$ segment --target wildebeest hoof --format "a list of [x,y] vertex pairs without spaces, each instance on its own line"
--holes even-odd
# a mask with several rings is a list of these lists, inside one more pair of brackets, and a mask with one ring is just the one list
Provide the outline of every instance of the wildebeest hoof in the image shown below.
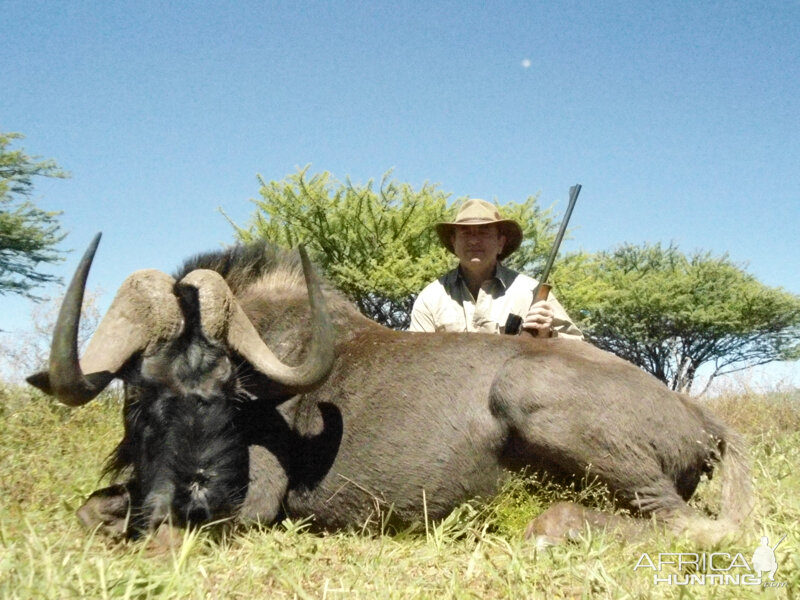
[[567,542],[574,542],[579,540],[587,525],[606,525],[610,516],[581,506],[570,502],[559,502],[549,508],[529,523],[524,534],[525,539],[535,538],[537,547],[555,545]]
[[172,551],[180,550],[183,540],[183,530],[168,523],[162,523],[151,535],[148,539],[146,545],[146,553],[150,556],[160,556]]
[[125,485],[114,485],[93,492],[87,500],[78,510],[76,514],[79,520],[84,527],[92,530],[96,529],[114,536],[124,535],[128,528],[130,505],[130,495]]
[[623,540],[631,540],[639,538],[644,532],[643,524],[629,521],[615,515],[589,508],[570,502],[560,502],[553,505],[529,523],[525,532],[525,539],[535,538],[538,546],[556,544],[579,541],[584,533],[589,529],[605,532]]

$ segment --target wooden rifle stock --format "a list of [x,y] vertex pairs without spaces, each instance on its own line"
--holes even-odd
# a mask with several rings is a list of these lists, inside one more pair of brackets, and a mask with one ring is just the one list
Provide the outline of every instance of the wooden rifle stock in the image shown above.
[[[538,302],[547,300],[552,287],[549,283],[539,283],[539,284],[534,291],[533,299],[531,305],[532,306]],[[537,337],[544,338],[552,336],[552,330],[538,330],[532,331],[528,329],[520,329],[517,335],[527,335],[531,337]]]

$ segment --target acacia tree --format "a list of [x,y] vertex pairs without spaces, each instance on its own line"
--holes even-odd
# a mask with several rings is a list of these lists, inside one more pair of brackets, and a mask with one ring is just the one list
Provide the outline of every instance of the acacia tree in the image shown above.
[[636,364],[654,375],[675,390],[690,392],[700,365],[709,364],[713,370],[702,394],[715,377],[775,361],[800,359],[800,297],[784,290],[763,285],[726,256],[716,257],[707,252],[697,252],[686,256],[673,245],[627,245],[593,255],[576,254],[563,261],[555,271],[560,299],[591,342]]
[[309,176],[307,167],[281,181],[267,182],[260,178],[260,199],[253,201],[257,207],[247,227],[237,227],[237,236],[245,242],[260,237],[287,248],[303,243],[313,259],[338,288],[354,301],[362,313],[387,326],[395,328],[407,327],[413,297],[434,273],[445,270],[449,262],[447,252],[436,243],[429,224],[447,215],[446,194],[428,183],[415,191],[410,185],[394,182],[386,173],[376,190],[372,180],[365,185],[357,185],[348,180],[344,184],[334,180],[328,172]]
[[[364,314],[384,325],[397,329],[408,328],[413,300],[423,287],[453,267],[457,261],[440,244],[432,227],[434,223],[451,219],[460,202],[448,207],[449,194],[428,183],[416,190],[408,184],[393,181],[388,172],[377,186],[371,181],[364,185],[335,181],[328,172],[309,176],[307,167],[281,181],[268,183],[261,179],[260,199],[254,201],[256,209],[247,227],[236,227],[238,237],[245,242],[261,237],[288,248],[304,243],[313,258],[338,288],[347,294]],[[539,209],[534,197],[522,203],[503,205],[503,213],[521,222],[527,240],[513,256],[513,267],[534,267],[541,264],[555,236],[555,229],[549,211]]]
[[12,141],[24,138],[20,133],[0,133],[0,294],[17,294],[36,299],[31,293],[32,289],[43,284],[59,280],[54,276],[39,272],[40,263],[53,263],[61,260],[61,252],[55,248],[66,236],[61,232],[57,217],[61,213],[42,210],[29,200],[33,187],[33,181],[36,176],[62,178],[67,176],[54,161],[28,155],[22,150],[9,150]]

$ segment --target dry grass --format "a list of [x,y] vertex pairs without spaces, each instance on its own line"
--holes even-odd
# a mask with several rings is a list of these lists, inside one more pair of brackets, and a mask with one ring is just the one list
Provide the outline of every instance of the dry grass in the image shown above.
[[[0,387],[0,598],[323,598],[792,598],[800,595],[800,476],[796,472],[800,459],[800,399],[797,392],[721,397],[712,401],[717,411],[744,433],[752,445],[755,484],[759,503],[747,532],[719,551],[751,557],[761,534],[775,541],[787,534],[776,554],[780,564],[776,579],[786,584],[783,588],[760,590],[742,586],[684,587],[653,585],[652,573],[632,570],[642,553],[694,551],[685,539],[669,539],[655,532],[650,538],[628,543],[594,532],[575,544],[541,550],[521,539],[523,525],[556,498],[571,498],[602,505],[605,501],[598,487],[583,492],[517,479],[492,505],[464,504],[442,523],[420,523],[416,529],[390,535],[348,533],[313,535],[300,523],[285,522],[272,528],[256,528],[224,533],[205,531],[186,533],[180,550],[160,557],[148,556],[146,541],[119,542],[89,534],[79,528],[73,512],[97,485],[102,463],[121,435],[119,403],[108,397],[76,410],[69,410],[23,388]],[[694,503],[701,508],[715,504],[716,480],[703,487]]]

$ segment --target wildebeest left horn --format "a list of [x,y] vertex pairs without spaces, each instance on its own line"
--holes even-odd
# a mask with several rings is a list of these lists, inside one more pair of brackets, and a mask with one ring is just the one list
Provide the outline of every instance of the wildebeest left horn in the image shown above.
[[48,370],[34,374],[26,379],[29,383],[71,406],[81,405],[91,400],[107,386],[128,359],[137,351],[144,350],[153,343],[176,336],[182,325],[182,316],[173,291],[174,279],[156,270],[144,270],[133,273],[122,284],[109,309],[91,339],[84,356],[79,360],[77,339],[83,298],[87,277],[101,236],[99,232],[92,241],[78,266],[64,298],[53,334]]
[[312,317],[310,325],[312,334],[309,350],[303,363],[296,366],[287,365],[277,358],[260,336],[255,327],[243,310],[224,279],[215,271],[200,269],[191,272],[181,280],[181,284],[188,284],[198,289],[202,327],[205,334],[212,338],[226,340],[229,345],[260,372],[286,388],[298,392],[309,388],[323,380],[332,367],[334,359],[334,331],[323,297],[320,283],[304,249],[299,247],[311,308]]

